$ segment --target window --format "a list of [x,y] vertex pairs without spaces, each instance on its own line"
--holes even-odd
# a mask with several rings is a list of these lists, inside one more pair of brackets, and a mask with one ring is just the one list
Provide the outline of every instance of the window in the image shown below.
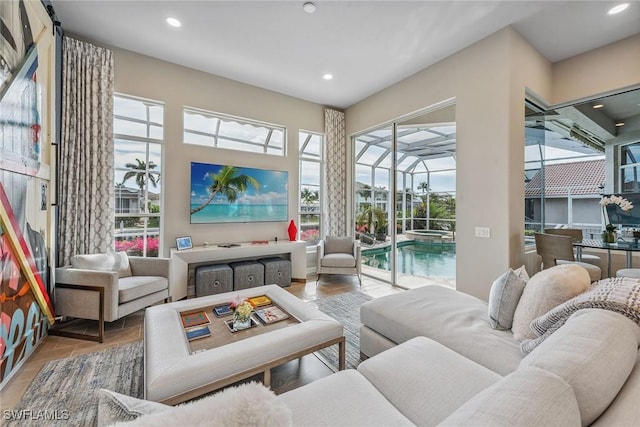
[[526,102],[525,114],[524,169],[525,198],[524,203],[525,244],[534,242],[534,234],[548,228],[565,227],[581,229],[585,238],[592,238],[601,232],[601,209],[599,203],[605,182],[605,166],[604,143],[600,143],[595,135],[595,131],[583,128],[574,120],[578,110],[566,108],[555,110],[545,110],[530,102]]
[[620,192],[640,192],[640,143],[636,142],[631,144],[624,145],[620,147],[620,164],[619,168],[620,178]]
[[321,238],[322,232],[323,188],[322,184],[323,180],[324,166],[324,140],[323,135],[301,131],[299,135],[300,183],[300,199],[299,203],[300,209],[299,215],[300,233],[300,239],[307,242],[308,246],[316,245]]
[[275,155],[280,156],[285,156],[285,128],[278,126],[200,110],[185,108],[183,113],[184,125],[184,132],[183,139],[184,143],[242,151]]
[[126,251],[129,255],[158,257],[160,244],[161,189],[163,129],[163,121],[164,107],[161,103],[117,94],[114,98],[114,150],[115,190],[115,248],[119,251]]

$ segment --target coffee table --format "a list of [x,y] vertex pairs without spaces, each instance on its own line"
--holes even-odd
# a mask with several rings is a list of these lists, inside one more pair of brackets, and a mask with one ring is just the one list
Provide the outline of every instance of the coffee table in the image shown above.
[[[342,324],[276,285],[269,285],[259,287],[154,306],[147,309],[145,315],[144,342],[144,391],[145,399],[171,404],[176,404],[199,396],[257,374],[263,374],[263,383],[270,386],[270,369],[331,345],[339,345],[339,370],[345,369],[345,341]],[[265,295],[290,315],[291,319],[232,333],[221,322],[230,318],[216,318],[209,308],[232,301],[236,296],[246,298]],[[180,314],[205,309],[211,321],[212,336],[189,342],[186,337]]]

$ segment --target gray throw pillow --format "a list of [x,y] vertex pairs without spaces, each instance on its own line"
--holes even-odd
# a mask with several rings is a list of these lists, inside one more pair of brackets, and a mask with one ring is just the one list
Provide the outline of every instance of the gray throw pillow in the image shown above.
[[501,276],[493,282],[490,292],[488,304],[489,323],[493,329],[504,330],[508,330],[512,328],[514,314],[526,284],[529,278],[524,266],[514,270],[510,268]]

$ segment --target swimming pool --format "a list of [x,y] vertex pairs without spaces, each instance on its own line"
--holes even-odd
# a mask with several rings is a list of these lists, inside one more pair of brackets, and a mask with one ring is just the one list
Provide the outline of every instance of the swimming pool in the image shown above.
[[[455,278],[456,274],[456,252],[455,243],[436,243],[412,241],[404,241],[397,244],[397,248],[396,266],[398,273],[424,277],[434,276]],[[362,263],[368,266],[384,270],[390,271],[390,262],[391,246],[383,248],[366,249],[362,250]]]

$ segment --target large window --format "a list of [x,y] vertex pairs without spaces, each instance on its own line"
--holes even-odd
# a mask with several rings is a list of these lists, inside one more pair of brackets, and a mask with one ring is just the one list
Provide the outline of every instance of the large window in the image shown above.
[[159,256],[160,241],[161,193],[163,126],[164,107],[162,103],[117,94],[114,98],[114,125],[115,215],[115,250],[124,250],[130,255],[155,257]]
[[184,124],[184,143],[242,151],[285,156],[285,131],[284,127],[254,121],[186,107],[183,114]]
[[524,172],[525,188],[525,243],[532,243],[534,232],[541,232],[546,228],[566,227],[582,229],[584,238],[592,238],[601,233],[601,209],[599,203],[605,183],[605,167],[604,142],[597,136],[598,132],[593,127],[586,127],[587,120],[581,119],[582,110],[572,107],[565,107],[550,111],[546,111],[531,103],[527,103],[525,111],[525,168]]
[[300,239],[306,241],[308,246],[316,245],[321,238],[322,228],[322,199],[323,188],[322,188],[324,165],[324,139],[322,135],[308,132],[300,131],[299,136],[300,182],[300,199],[299,203],[300,209],[299,215],[300,233]]

